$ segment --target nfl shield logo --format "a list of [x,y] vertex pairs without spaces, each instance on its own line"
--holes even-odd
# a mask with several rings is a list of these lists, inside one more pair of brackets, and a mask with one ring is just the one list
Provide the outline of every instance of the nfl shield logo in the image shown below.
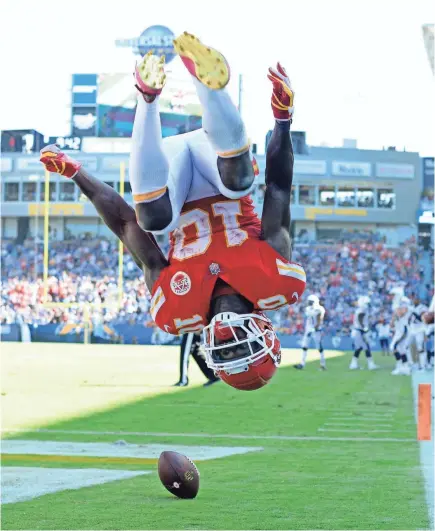
[[191,281],[189,276],[184,272],[177,272],[172,278],[170,282],[171,290],[177,295],[185,295],[190,291],[191,287]]

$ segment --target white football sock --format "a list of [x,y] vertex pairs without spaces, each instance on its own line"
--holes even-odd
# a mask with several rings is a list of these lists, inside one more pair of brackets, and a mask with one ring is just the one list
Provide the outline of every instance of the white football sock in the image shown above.
[[426,353],[424,352],[420,352],[419,355],[419,364],[421,368],[424,368],[426,364]]
[[303,350],[302,355],[302,360],[301,365],[305,366],[308,352],[308,350]]
[[324,367],[325,366],[326,366],[325,356],[324,351],[318,353],[320,353],[320,365]]
[[141,95],[139,96],[133,128],[129,172],[129,178],[135,203],[149,202],[155,200],[164,195],[167,185],[169,170],[169,164],[163,150],[163,144],[159,111],[158,97],[151,103],[146,103]]
[[203,128],[206,133],[211,144],[216,152],[220,157],[229,158],[237,156],[245,152],[249,151],[249,142],[243,122],[239,113],[226,90],[213,90],[208,88],[193,76],[192,77],[203,111]]

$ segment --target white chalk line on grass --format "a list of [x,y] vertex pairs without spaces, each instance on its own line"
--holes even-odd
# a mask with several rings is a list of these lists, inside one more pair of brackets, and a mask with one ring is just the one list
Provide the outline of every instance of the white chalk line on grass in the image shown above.
[[[374,429],[361,427],[361,429],[353,429],[341,428],[337,427],[336,429],[334,428],[318,428],[317,432],[329,432],[352,433],[365,433],[369,434],[376,433],[391,433],[391,429]],[[412,439],[412,440],[416,442],[416,439]]]
[[[364,421],[353,422],[355,421],[347,422],[336,422],[332,421],[330,422],[326,422],[325,421],[324,426],[338,427],[339,426],[346,426],[348,427],[355,426],[355,424],[358,424],[358,428],[365,428]],[[382,428],[392,428],[393,424],[386,424],[370,423],[365,425],[369,428],[377,427]]]
[[[188,433],[145,432],[113,431],[75,430],[68,430],[42,429],[2,429],[1,432],[6,433],[30,433],[55,434],[78,435],[97,435],[132,436],[155,437],[177,437],[194,438],[217,439],[265,440],[298,441],[326,441],[332,442],[336,441],[351,442],[404,442],[415,443],[416,439],[409,438],[377,437],[340,437],[318,436],[296,436],[274,435],[253,435],[231,434]],[[366,430],[355,430],[359,433],[364,433]],[[320,428],[318,431],[332,431]]]
[[420,372],[413,372],[411,380],[412,384],[414,403],[414,411],[416,424],[418,420],[418,390],[419,384],[428,383],[432,385],[431,411],[432,415],[431,421],[432,429],[432,437],[430,441],[419,441],[421,473],[424,481],[425,491],[429,517],[430,529],[434,530],[434,520],[435,522],[434,512],[434,444],[433,436],[434,432],[433,428],[434,424],[434,411],[433,378],[433,374],[418,371]]
[[336,421],[341,421],[364,422],[368,421],[369,422],[387,422],[392,420],[392,418],[390,417],[372,417],[356,416],[348,417],[336,416],[332,416],[327,420]]
[[392,416],[396,413],[397,408],[385,410],[386,411],[378,411],[377,408],[361,408],[355,405],[352,409],[342,408],[337,409],[337,408],[332,409],[331,414],[340,415],[365,416],[364,415],[376,417]]

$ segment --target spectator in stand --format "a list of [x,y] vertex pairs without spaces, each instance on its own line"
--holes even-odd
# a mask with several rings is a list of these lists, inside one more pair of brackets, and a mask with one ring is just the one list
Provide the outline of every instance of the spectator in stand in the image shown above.
[[[431,287],[423,285],[424,271],[420,269],[419,261],[422,251],[413,239],[397,249],[387,248],[379,236],[368,233],[349,233],[343,241],[336,245],[295,245],[292,259],[302,264],[307,274],[307,286],[303,300],[313,293],[319,295],[326,309],[324,328],[325,335],[341,336],[349,334],[354,311],[353,303],[361,295],[371,294],[371,314],[382,315],[389,322],[391,315],[391,287],[399,283],[404,283],[407,292],[419,293],[422,299],[429,299],[432,294]],[[91,312],[98,312],[104,323],[121,324],[141,324],[147,327],[154,326],[149,311],[149,299],[141,271],[137,267],[128,253],[124,254],[124,275],[122,305],[117,310],[118,296],[117,275],[118,259],[117,244],[106,240],[77,240],[65,242],[54,242],[50,245],[48,273],[48,301],[55,302],[100,304],[115,301],[113,308],[96,308]],[[43,247],[33,242],[23,245],[15,245],[4,241],[1,248],[2,274],[0,323],[13,324],[19,316],[27,323],[41,324],[54,323],[80,323],[83,319],[83,310],[79,308],[45,308],[41,306],[44,290],[42,277],[43,269]],[[301,302],[272,313],[274,323],[283,334],[302,334],[304,325]]]

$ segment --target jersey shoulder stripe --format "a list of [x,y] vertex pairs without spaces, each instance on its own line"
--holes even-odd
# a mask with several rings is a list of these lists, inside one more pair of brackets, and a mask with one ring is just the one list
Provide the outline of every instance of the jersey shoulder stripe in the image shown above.
[[161,287],[158,287],[158,288],[152,298],[151,301],[150,309],[150,313],[154,321],[155,321],[158,312],[165,302],[166,300]]
[[293,263],[286,263],[276,257],[276,263],[279,275],[288,276],[295,278],[304,282],[306,282],[306,276],[305,272],[303,268],[297,264]]

